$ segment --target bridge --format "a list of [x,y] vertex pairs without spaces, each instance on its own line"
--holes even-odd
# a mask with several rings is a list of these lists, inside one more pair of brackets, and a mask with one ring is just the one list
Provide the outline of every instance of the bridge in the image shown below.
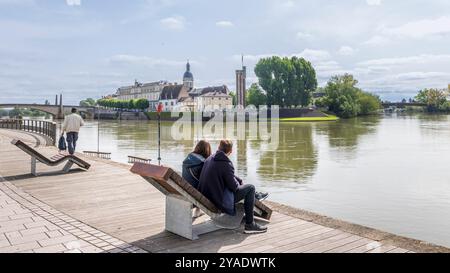
[[382,106],[385,108],[393,107],[400,108],[405,108],[409,106],[424,107],[428,106],[426,105],[428,104],[415,102],[409,103],[397,102],[399,103],[382,103]]
[[76,108],[80,114],[84,115],[88,118],[94,118],[95,111],[95,107],[83,107],[79,106],[61,105],[57,105],[35,104],[0,104],[0,108],[11,108],[28,109],[41,111],[52,115],[54,119],[63,119],[65,115],[70,114],[72,108]]

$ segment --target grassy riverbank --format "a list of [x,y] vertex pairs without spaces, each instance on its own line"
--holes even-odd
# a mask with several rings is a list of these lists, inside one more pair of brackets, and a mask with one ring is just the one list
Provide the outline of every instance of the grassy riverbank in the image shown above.
[[280,118],[280,121],[283,122],[318,122],[331,121],[335,121],[339,120],[339,118],[335,116],[331,115],[328,115],[324,117],[306,117],[288,118]]

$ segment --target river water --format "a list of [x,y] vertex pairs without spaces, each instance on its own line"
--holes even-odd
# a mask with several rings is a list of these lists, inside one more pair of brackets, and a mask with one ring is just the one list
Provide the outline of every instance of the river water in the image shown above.
[[[270,200],[359,224],[410,237],[436,243],[450,247],[450,115],[392,115],[369,117],[326,123],[281,123],[279,130],[279,147],[274,151],[268,151],[263,143],[255,140],[238,141],[232,159],[240,176],[249,183],[253,183],[261,190],[271,192]],[[157,159],[157,126],[156,122],[121,121],[100,121],[100,152],[112,152],[112,160],[126,162],[128,155]],[[173,123],[162,123],[162,163],[180,170],[182,160],[193,149],[194,141],[174,141],[169,130]],[[97,150],[98,121],[87,123],[80,133],[78,151]],[[217,149],[217,141],[212,141],[213,149]]]

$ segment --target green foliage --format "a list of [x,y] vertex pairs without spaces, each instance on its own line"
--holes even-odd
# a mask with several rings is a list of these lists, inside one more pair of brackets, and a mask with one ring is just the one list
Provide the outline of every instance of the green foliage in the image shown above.
[[97,102],[92,98],[88,98],[88,99],[80,101],[79,105],[82,107],[89,107],[96,106],[97,104]]
[[378,96],[367,93],[356,87],[358,82],[352,75],[346,74],[345,75],[332,77],[325,88],[325,97],[321,98],[316,101],[316,105],[322,107],[328,107],[328,110],[343,118],[348,118],[355,117],[359,115],[367,115],[375,112],[381,108],[381,102]]
[[265,105],[267,105],[267,96],[260,87],[256,84],[252,84],[252,85],[248,91],[247,92],[247,104],[249,105],[253,105],[257,107]]
[[447,100],[446,98],[446,94],[444,92],[437,89],[423,89],[425,90],[421,90],[415,98],[418,102],[427,104],[427,111],[430,112],[446,112],[450,111],[450,104]]
[[43,117],[48,116],[48,114],[44,112],[38,110],[34,110],[24,109],[14,108],[14,109],[9,111],[7,114],[10,118],[25,117]]
[[4,117],[8,116],[8,111],[3,109],[0,109],[0,117]]
[[237,100],[236,93],[234,92],[230,92],[230,94],[229,94],[232,98],[232,102],[233,106],[237,105]]
[[118,109],[126,109],[131,110],[135,109],[144,110],[150,107],[149,100],[143,99],[123,100],[111,99],[101,99],[97,101],[97,104],[104,107]]
[[312,96],[312,92],[316,89],[317,85],[316,73],[310,62],[309,62],[302,58],[293,57],[291,58],[281,58],[277,56],[274,56],[269,58],[264,58],[259,61],[255,68],[255,73],[259,80],[260,86],[266,91],[267,101],[267,105],[279,105],[280,107],[299,106],[307,106],[310,104]]
[[365,92],[361,92],[359,95],[360,112],[359,115],[368,115],[374,113],[380,109],[381,107],[381,99],[377,96],[370,93]]

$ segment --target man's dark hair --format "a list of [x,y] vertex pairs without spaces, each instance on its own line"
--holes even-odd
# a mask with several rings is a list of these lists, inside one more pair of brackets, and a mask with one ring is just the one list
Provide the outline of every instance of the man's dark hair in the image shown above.
[[71,112],[74,113],[78,112],[77,111],[77,109],[76,108],[72,108]]
[[226,140],[222,140],[220,143],[219,147],[219,151],[221,151],[225,153],[226,154],[230,153],[232,151],[233,145],[232,141]]

